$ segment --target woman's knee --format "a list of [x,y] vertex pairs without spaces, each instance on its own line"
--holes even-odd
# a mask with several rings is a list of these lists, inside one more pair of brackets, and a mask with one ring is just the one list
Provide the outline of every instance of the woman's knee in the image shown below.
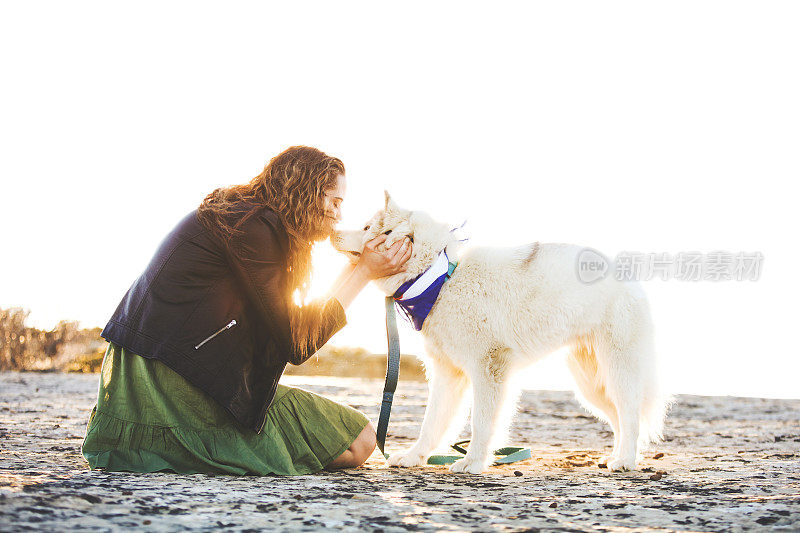
[[354,455],[354,458],[359,461],[359,465],[364,463],[372,454],[376,447],[377,442],[375,429],[371,422],[368,422],[367,424],[353,443],[350,448]]
[[370,457],[376,446],[376,431],[370,421],[368,423],[348,449],[328,465],[327,464],[326,469],[353,468],[360,466]]

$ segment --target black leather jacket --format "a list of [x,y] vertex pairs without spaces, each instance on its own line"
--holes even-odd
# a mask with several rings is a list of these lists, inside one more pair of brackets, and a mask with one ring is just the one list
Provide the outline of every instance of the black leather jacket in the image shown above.
[[[200,223],[196,210],[186,216],[164,239],[144,272],[131,286],[101,334],[105,339],[142,356],[160,360],[222,405],[241,424],[260,433],[280,377],[287,363],[300,365],[347,322],[340,302],[333,298],[297,308],[286,300],[288,237],[277,215],[268,208],[264,208],[242,225],[243,233],[226,244]],[[312,322],[319,325],[313,338],[308,339],[307,355],[304,359],[290,328],[289,313],[308,313]]]

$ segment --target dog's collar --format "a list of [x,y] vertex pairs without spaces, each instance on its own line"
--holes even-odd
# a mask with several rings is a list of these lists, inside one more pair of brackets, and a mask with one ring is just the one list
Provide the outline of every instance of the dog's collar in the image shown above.
[[414,279],[403,283],[393,295],[395,303],[412,323],[416,330],[421,330],[424,321],[432,309],[446,280],[450,278],[457,265],[457,262],[451,262],[443,249],[431,267]]

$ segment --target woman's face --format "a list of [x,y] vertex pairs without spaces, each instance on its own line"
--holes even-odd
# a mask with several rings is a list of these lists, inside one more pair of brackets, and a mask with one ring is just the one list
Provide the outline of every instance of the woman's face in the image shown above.
[[346,180],[344,175],[340,174],[337,178],[336,184],[334,188],[325,191],[324,209],[325,213],[324,226],[322,233],[325,234],[323,238],[327,238],[335,232],[336,225],[340,222],[342,217],[341,212],[341,205],[344,200],[346,191]]

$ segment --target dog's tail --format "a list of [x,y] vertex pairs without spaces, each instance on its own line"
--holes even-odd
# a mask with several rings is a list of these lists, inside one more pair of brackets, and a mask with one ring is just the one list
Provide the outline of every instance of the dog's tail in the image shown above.
[[640,443],[646,445],[663,440],[664,423],[667,413],[674,402],[674,397],[665,390],[661,378],[663,374],[660,368],[659,358],[655,346],[654,331],[648,303],[643,299],[638,301],[640,313],[638,319],[640,335],[640,341],[639,348],[643,353],[643,394],[640,415]]
[[667,413],[674,402],[674,397],[670,394],[663,391],[660,387],[656,386],[647,391],[645,395],[641,410],[640,419],[640,434],[639,441],[642,446],[646,446],[652,443],[656,443],[663,440],[664,423]]

